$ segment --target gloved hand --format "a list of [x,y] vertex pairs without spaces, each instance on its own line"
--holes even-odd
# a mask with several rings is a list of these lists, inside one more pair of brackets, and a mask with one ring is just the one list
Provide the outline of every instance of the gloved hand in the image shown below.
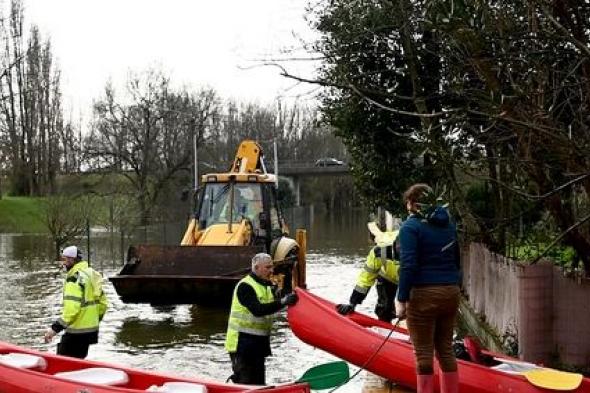
[[293,305],[298,301],[298,297],[296,293],[290,293],[282,297],[280,301],[281,305]]
[[349,314],[353,312],[356,306],[355,304],[338,304],[336,307],[337,310],[339,314],[344,315],[345,315]]

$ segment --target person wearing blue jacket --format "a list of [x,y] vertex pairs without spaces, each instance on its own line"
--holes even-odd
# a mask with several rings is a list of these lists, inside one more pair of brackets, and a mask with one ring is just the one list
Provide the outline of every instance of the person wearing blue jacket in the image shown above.
[[425,203],[432,194],[432,190],[427,184],[414,184],[404,194],[404,200],[409,216],[400,229],[399,237],[400,245],[400,260],[399,285],[396,300],[396,310],[399,318],[407,317],[407,324],[415,352],[417,368],[417,393],[432,393],[434,388],[433,377],[433,353],[435,352],[443,373],[441,384],[441,393],[458,393],[457,364],[452,346],[452,340],[455,321],[458,312],[460,293],[460,254],[455,226],[451,221],[446,207]]

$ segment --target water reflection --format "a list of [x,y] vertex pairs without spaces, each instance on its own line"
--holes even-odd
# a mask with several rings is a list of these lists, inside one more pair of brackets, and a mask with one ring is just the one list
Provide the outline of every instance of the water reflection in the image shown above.
[[171,347],[192,343],[208,343],[215,335],[225,334],[227,323],[227,315],[225,311],[219,309],[194,306],[162,307],[154,308],[156,315],[161,315],[161,319],[157,320],[135,317],[124,320],[119,330],[116,334],[116,343],[138,348]]
[[53,254],[53,246],[50,238],[46,236],[14,234],[3,234],[0,243],[0,253],[3,257],[13,261],[18,261],[18,264],[29,271],[39,266],[55,259],[48,257]]
[[366,210],[352,210],[345,212],[325,212],[319,213],[312,207],[301,207],[289,209],[285,212],[286,219],[291,229],[300,228],[304,228],[307,230],[308,242],[307,246],[310,252],[320,252],[323,254],[354,255],[367,252],[368,238],[368,232],[366,228],[368,213]]

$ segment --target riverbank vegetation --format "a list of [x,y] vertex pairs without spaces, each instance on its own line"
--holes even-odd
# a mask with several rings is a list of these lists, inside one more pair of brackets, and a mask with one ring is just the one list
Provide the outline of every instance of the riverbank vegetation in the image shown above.
[[417,181],[430,183],[450,202],[466,239],[483,242],[499,254],[533,244],[543,249],[528,260],[534,263],[556,246],[571,247],[584,268],[574,262],[570,268],[590,274],[590,206],[588,198],[590,191],[590,88],[590,8],[575,1],[565,1],[553,6],[546,2],[506,1],[499,7],[495,1],[389,1],[355,2],[337,0],[313,5],[313,24],[321,36],[314,47],[324,58],[317,84],[329,87],[323,90],[322,113],[344,142],[355,163],[353,168],[359,191],[371,202],[400,212],[399,196],[408,185]]

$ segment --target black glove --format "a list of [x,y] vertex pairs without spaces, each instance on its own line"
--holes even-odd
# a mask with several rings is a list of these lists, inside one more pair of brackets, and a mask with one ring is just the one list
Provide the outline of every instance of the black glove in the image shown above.
[[290,293],[282,297],[280,301],[281,305],[293,305],[298,301],[298,297],[296,293]]
[[344,315],[346,315],[352,313],[354,310],[356,305],[354,304],[338,304],[336,307],[337,310],[339,314]]

